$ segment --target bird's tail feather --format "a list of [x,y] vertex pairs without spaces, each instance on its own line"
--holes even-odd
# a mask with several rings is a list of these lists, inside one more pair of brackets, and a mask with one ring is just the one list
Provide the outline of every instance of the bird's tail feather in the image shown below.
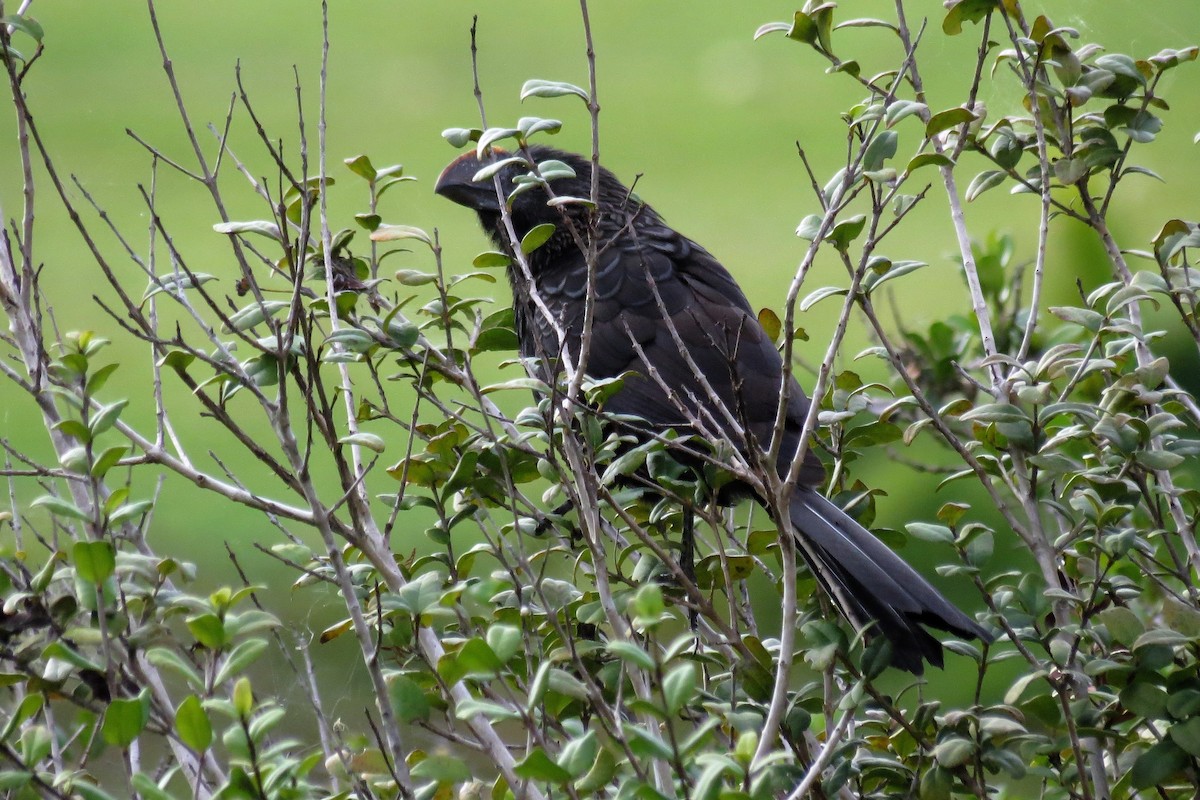
[[854,625],[887,638],[892,644],[892,665],[921,675],[925,660],[940,668],[943,663],[941,644],[921,626],[926,625],[967,638],[977,637],[990,642],[990,634],[945,598],[906,562],[837,506],[812,489],[797,486],[790,504],[791,521],[801,551],[819,580],[830,593]]

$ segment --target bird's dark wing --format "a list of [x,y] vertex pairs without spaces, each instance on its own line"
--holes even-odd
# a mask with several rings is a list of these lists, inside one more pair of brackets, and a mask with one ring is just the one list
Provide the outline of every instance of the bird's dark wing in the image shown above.
[[[784,371],[782,360],[730,273],[704,249],[654,219],[633,221],[602,243],[595,276],[595,307],[586,371],[593,378],[614,377],[628,371],[635,373],[605,405],[606,411],[637,416],[657,426],[678,428],[709,435],[724,434],[746,453],[752,441],[761,449],[768,448],[785,379],[790,392],[780,464],[789,462],[796,449],[808,402],[800,386]],[[538,290],[562,324],[574,355],[582,338],[587,288],[587,270],[583,255],[561,253],[538,276]],[[818,483],[824,475],[820,463],[810,452],[801,481],[807,484]]]

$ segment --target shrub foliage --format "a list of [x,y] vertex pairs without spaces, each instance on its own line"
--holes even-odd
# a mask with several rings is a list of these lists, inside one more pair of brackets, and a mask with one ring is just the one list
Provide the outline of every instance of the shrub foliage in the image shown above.
[[[1010,0],[956,0],[928,29],[899,1],[893,19],[838,19],[835,4],[810,2],[789,21],[762,25],[763,46],[794,46],[799,70],[827,61],[830,78],[857,84],[862,100],[824,123],[844,130],[845,162],[834,175],[816,175],[798,235],[809,243],[783,303],[760,316],[789,359],[811,305],[842,304],[814,382],[832,495],[870,525],[877,492],[855,476],[855,463],[873,452],[911,462],[985,502],[946,502],[933,518],[878,533],[903,553],[931,552],[998,638],[993,645],[948,641],[958,696],[886,669],[887,653],[840,622],[765,517],[711,504],[710,488],[745,467],[720,446],[700,482],[671,458],[666,442],[629,443],[590,408],[615,388],[568,372],[561,386],[543,386],[519,360],[501,281],[539,241],[479,254],[465,272],[446,265],[438,236],[390,217],[408,175],[361,155],[329,168],[322,136],[288,153],[260,125],[262,154],[274,177],[261,181],[218,139],[202,144],[179,98],[179,117],[196,148],[187,158],[146,147],[152,169],[188,175],[237,274],[205,274],[153,212],[147,244],[108,224],[98,200],[59,171],[36,126],[41,98],[24,87],[43,55],[41,29],[31,16],[6,16],[0,37],[18,136],[5,152],[22,163],[27,181],[0,248],[6,402],[36,405],[56,458],[46,464],[5,442],[11,508],[0,516],[0,785],[11,797],[507,797],[721,798],[902,796],[1191,797],[1200,785],[1200,609],[1194,468],[1200,409],[1163,354],[1166,341],[1200,343],[1193,250],[1200,242],[1197,222],[1167,218],[1149,242],[1118,242],[1109,224],[1113,199],[1129,180],[1147,180],[1138,157],[1164,126],[1163,74],[1197,60],[1197,47],[1134,55],[1110,53]],[[254,509],[279,532],[269,555],[295,571],[294,587],[264,586],[235,558],[244,584],[197,593],[196,570],[153,539],[155,496],[168,473],[191,483],[197,495]],[[890,252],[893,232],[930,193],[944,194],[966,289],[961,309],[920,329],[896,330],[878,311],[893,286],[924,279],[922,254]],[[34,206],[62,203],[78,228],[92,278],[108,282],[105,329],[79,332],[42,303],[41,283],[64,279],[65,264],[41,264],[33,248]],[[1052,235],[1080,225],[1100,244],[1110,274],[1066,306],[1046,307],[1042,288],[1057,265],[1046,258]],[[335,721],[313,664],[324,641],[356,641],[370,709]],[[979,40],[965,96],[939,99],[924,92],[920,40],[945,34]],[[1041,214],[1024,253],[1007,234],[968,229],[963,205],[1000,188]],[[562,127],[555,119],[524,117],[510,128],[471,124],[444,132],[455,147],[520,149]],[[521,93],[541,108],[582,99],[597,120],[595,73],[589,87],[531,79]],[[261,220],[229,219],[217,175],[236,168],[261,202]],[[107,345],[128,336],[150,348],[144,387],[110,380],[120,365]],[[281,623],[292,603],[344,606],[344,619],[317,633]],[[854,56],[864,26],[890,32],[889,67],[873,76]],[[337,178],[359,182],[363,211],[346,221],[330,218],[326,188]],[[217,445],[179,437],[171,416],[197,409],[224,432]],[[1023,108],[987,111],[976,99],[983,80],[1007,81],[1022,92]],[[291,706],[254,668],[268,658],[288,669],[308,704]],[[113,235],[146,284],[130,286],[96,241]],[[844,281],[817,289],[804,282],[818,254],[845,266]],[[694,571],[679,558],[684,510],[698,515]],[[874,345],[857,355],[842,347],[849,322],[868,326]],[[133,393],[153,393],[155,415],[137,420],[125,410]],[[531,165],[524,186],[553,181],[556,165]],[[240,91],[234,113],[256,118],[250,97]],[[158,27],[169,83],[178,89]],[[428,539],[413,550],[413,525]]]

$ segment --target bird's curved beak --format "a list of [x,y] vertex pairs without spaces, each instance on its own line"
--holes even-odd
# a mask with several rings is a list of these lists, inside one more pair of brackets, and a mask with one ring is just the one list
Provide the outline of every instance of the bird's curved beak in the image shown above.
[[474,152],[468,152],[457,158],[444,168],[439,176],[434,188],[435,193],[463,206],[478,211],[499,211],[499,203],[492,179],[475,181],[474,177],[479,171],[497,158],[505,155],[495,150],[492,154],[479,159]]

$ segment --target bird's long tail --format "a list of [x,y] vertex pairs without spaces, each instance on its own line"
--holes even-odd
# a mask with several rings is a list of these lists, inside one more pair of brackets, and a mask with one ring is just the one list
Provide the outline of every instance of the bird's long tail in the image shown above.
[[798,486],[791,497],[790,512],[800,550],[818,578],[854,625],[887,638],[892,645],[892,665],[920,675],[926,661],[938,667],[943,666],[942,645],[921,626],[926,625],[964,637],[991,641],[990,634],[944,597],[906,562],[837,506],[812,489]]

